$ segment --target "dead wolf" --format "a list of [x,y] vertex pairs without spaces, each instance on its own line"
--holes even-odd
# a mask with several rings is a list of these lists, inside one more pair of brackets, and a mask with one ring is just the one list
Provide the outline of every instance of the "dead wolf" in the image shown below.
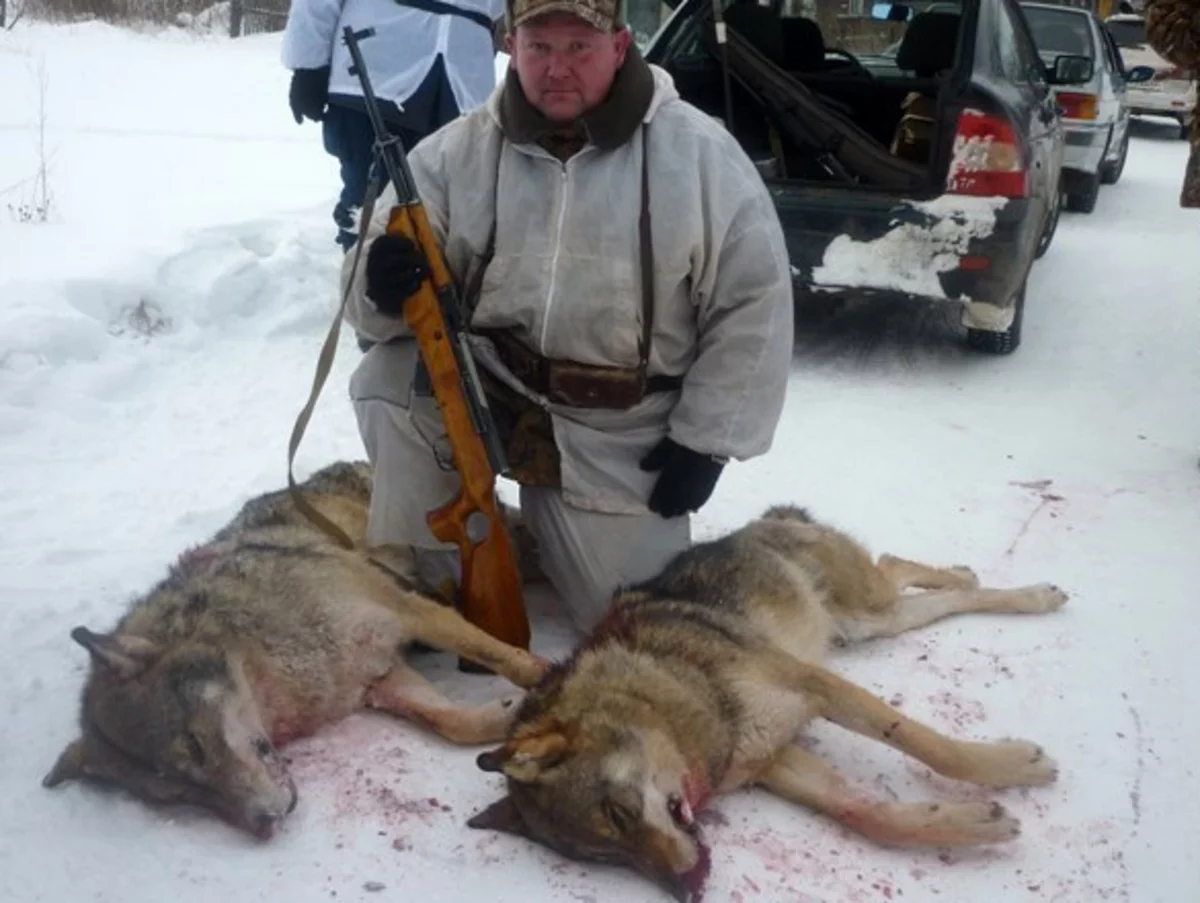
[[1050,612],[1065,603],[1065,593],[1048,583],[1009,590],[980,588],[974,573],[965,567],[937,568],[887,555],[875,562],[856,540],[793,507],[775,507],[730,535],[685,550],[656,578],[616,593],[609,613],[565,662],[556,663],[522,701],[504,744],[477,757],[479,768],[506,775],[507,795],[469,820],[469,826],[521,834],[572,858],[623,864],[646,874],[683,902],[698,899],[710,865],[695,817],[715,796],[753,783],[826,815],[880,844],[947,846],[1002,842],[1017,837],[1019,823],[995,802],[902,803],[875,800],[794,741],[807,722],[819,716],[914,757],[946,777],[997,787],[1032,786],[1054,782],[1058,768],[1039,746],[1022,740],[973,742],[951,739],[914,720],[820,664],[830,646],[894,635],[960,612]]
[[[451,741],[466,744],[499,742],[516,707],[511,696],[470,708],[452,704],[401,657],[406,646],[416,641],[461,655],[526,688],[543,673],[546,663],[475,628],[449,607],[418,594],[404,577],[411,567],[410,549],[390,549],[392,572],[371,564],[364,555],[340,547],[301,513],[285,488],[253,499],[208,542],[183,554],[157,586],[136,602],[109,634],[76,627],[70,636],[90,652],[91,666],[81,697],[81,736],[68,745],[42,783],[49,787],[77,777],[116,784],[145,801],[199,804],[265,839],[297,803],[297,791],[278,752],[280,746],[362,708],[382,710],[418,722]],[[365,534],[371,477],[368,464],[339,462],[316,472],[299,487],[318,510],[359,542]]]

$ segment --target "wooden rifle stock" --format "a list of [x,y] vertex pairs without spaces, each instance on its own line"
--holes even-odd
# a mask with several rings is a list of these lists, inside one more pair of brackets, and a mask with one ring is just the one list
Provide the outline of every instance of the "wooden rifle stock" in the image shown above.
[[455,543],[459,549],[462,574],[460,591],[464,618],[499,640],[524,649],[529,649],[530,633],[515,552],[495,498],[495,476],[483,441],[477,431],[463,391],[464,379],[451,335],[443,314],[443,303],[453,291],[452,279],[431,229],[423,206],[419,202],[398,205],[390,212],[387,233],[407,236],[419,246],[428,263],[430,277],[404,305],[404,319],[416,338],[444,424],[461,484],[460,492],[449,504],[426,515],[432,533],[439,541]]

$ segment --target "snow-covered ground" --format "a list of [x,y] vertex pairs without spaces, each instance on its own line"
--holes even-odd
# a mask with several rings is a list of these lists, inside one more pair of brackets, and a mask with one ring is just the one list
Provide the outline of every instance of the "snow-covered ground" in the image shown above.
[[[233,41],[178,32],[136,34],[99,25],[53,28],[23,23],[0,37],[0,629],[0,900],[11,901],[481,900],[618,901],[659,899],[639,878],[613,869],[575,864],[515,839],[468,830],[464,820],[496,796],[499,782],[474,768],[475,750],[453,749],[411,725],[360,715],[289,748],[302,800],[280,834],[264,846],[195,811],[153,811],[120,795],[72,784],[49,792],[39,782],[73,732],[86,654],[67,637],[77,623],[104,630],[183,548],[217,530],[248,496],[284,484],[287,434],[305,398],[330,313],[337,256],[328,212],[338,183],[316,126],[292,122],[276,35]],[[1056,787],[995,795],[1024,821],[1024,836],[1007,847],[971,854],[877,850],[827,821],[755,791],[720,800],[707,831],[715,852],[708,901],[1009,901],[1193,903],[1200,898],[1200,781],[1196,772],[1200,550],[1200,214],[1176,207],[1185,144],[1142,123],[1121,184],[1104,190],[1094,216],[1064,216],[1054,246],[1032,275],[1023,348],[1009,359],[922,349],[915,359],[883,351],[863,359],[800,358],[773,453],[730,468],[696,526],[701,537],[736,526],[772,502],[799,501],[880,549],[936,562],[973,564],[988,584],[1054,581],[1073,595],[1064,611],[1041,618],[969,617],[841,656],[839,668],[916,717],[962,737],[1024,736],[1042,742],[1063,765]],[[876,794],[910,799],[976,796],[880,746],[818,725],[816,747]],[[298,472],[362,452],[344,388],[357,353],[348,335],[299,456]],[[52,205],[48,224],[17,222],[37,171],[38,68],[47,75],[44,107]],[[421,660],[453,696],[484,698],[499,687],[452,671],[447,655]],[[562,634],[550,608],[536,618],[538,651],[563,652]]]

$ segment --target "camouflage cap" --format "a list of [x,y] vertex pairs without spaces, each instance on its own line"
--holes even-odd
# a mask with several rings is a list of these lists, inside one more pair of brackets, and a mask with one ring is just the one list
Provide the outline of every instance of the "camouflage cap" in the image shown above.
[[536,17],[552,13],[563,13],[576,16],[601,31],[613,31],[622,24],[622,0],[508,0],[508,31],[513,31],[522,24]]

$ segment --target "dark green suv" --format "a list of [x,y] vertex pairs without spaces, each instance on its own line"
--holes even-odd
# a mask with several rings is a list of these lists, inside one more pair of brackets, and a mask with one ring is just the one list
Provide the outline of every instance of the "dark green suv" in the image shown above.
[[812,294],[916,296],[961,304],[969,346],[985,352],[1009,353],[1019,345],[1027,277],[1034,260],[1047,250],[1057,222],[1064,137],[1051,86],[1084,82],[1091,76],[1091,60],[1063,55],[1046,64],[1039,55],[1020,7],[1010,0],[875,4],[865,16],[845,15],[846,4],[803,0],[785,12],[782,0],[724,2],[721,28],[714,25],[713,0],[675,0],[662,10],[652,37],[643,32],[646,59],[670,72],[682,97],[724,121],[757,164],[773,195],[787,236],[799,303]]

